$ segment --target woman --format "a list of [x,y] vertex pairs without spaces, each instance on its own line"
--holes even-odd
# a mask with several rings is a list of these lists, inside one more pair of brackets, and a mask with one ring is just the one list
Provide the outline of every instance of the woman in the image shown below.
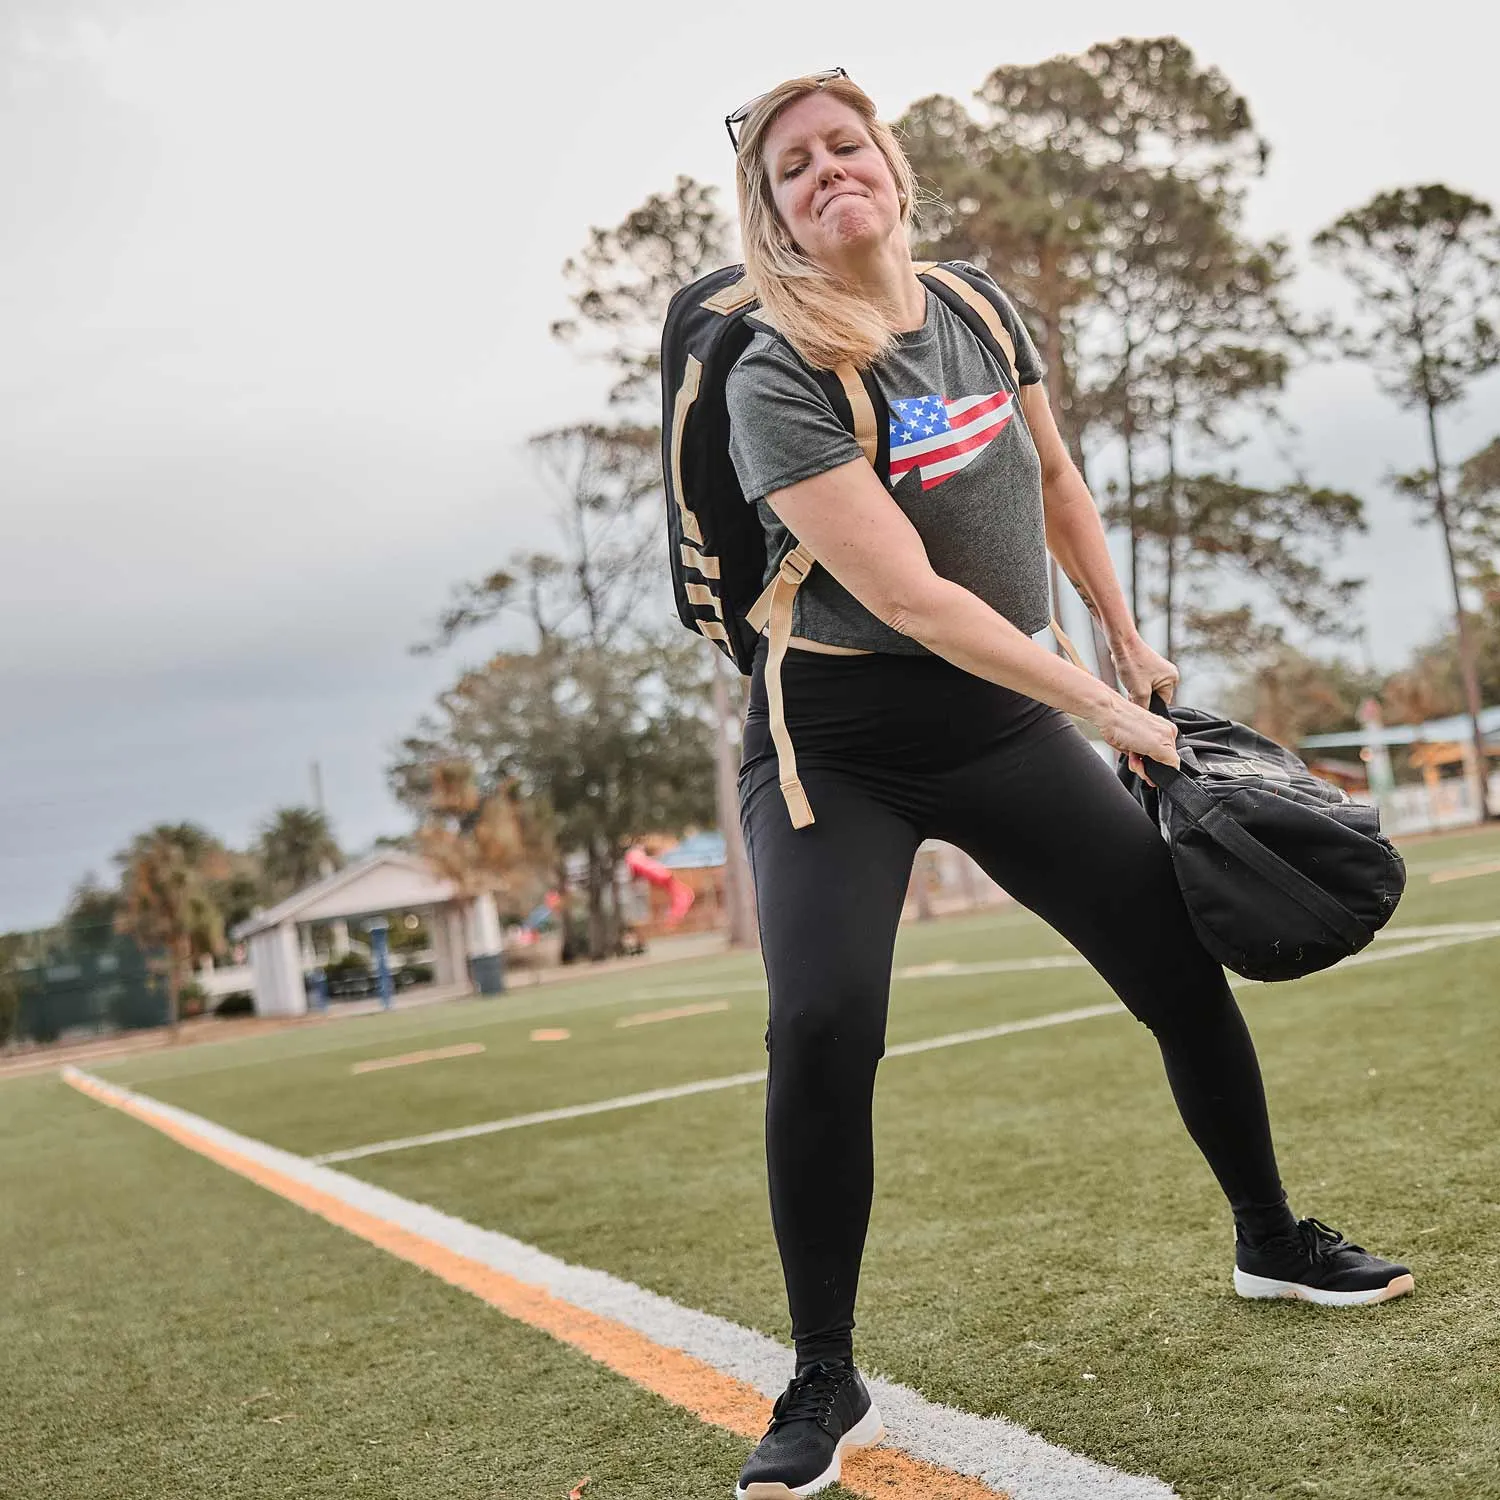
[[[907,244],[915,183],[908,162],[866,95],[840,72],[788,81],[738,112],[737,176],[746,265],[773,333],[758,334],[728,379],[731,459],[766,528],[772,575],[797,538],[819,562],[800,590],[782,681],[785,720],[815,821],[794,828],[779,782],[769,720],[764,648],[756,661],[740,782],[742,820],[756,883],[770,1000],[767,1145],[772,1215],[792,1312],[797,1371],[738,1483],[741,1500],[812,1494],[838,1479],[840,1450],[876,1441],[883,1429],[852,1359],[855,1293],[872,1192],[871,1096],[883,1039],[894,938],[916,848],[927,837],[955,843],[1080,950],[1157,1039],[1183,1120],[1227,1195],[1236,1226],[1236,1286],[1240,1293],[1342,1303],[1381,1300],[1411,1288],[1407,1268],[1368,1255],[1317,1222],[1292,1217],[1277,1172],[1255,1051],[1222,972],[1194,938],[1160,835],[1068,717],[1089,719],[1114,749],[1176,765],[1173,727],[1145,707],[1153,690],[1169,698],[1179,672],[1140,638],[1114,573],[1096,509],[1052,422],[1035,350],[1013,309],[1005,320],[1017,351],[1014,383],[958,317],[917,280]],[[1101,622],[1126,698],[1031,640],[1048,620],[1047,546]],[[843,363],[872,371],[891,408],[892,485],[884,487],[809,370]]]

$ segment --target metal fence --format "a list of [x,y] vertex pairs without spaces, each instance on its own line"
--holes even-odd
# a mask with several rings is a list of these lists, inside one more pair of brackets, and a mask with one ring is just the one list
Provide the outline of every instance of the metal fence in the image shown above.
[[149,969],[144,957],[133,941],[107,929],[74,934],[50,950],[40,964],[19,971],[19,1000],[14,1039],[48,1043],[72,1033],[99,1033],[163,1025],[168,1020],[168,1004],[164,980]]

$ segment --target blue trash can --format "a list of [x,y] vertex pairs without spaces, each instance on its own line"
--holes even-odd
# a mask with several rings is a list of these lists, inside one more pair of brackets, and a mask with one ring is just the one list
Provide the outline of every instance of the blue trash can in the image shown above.
[[470,956],[469,964],[472,980],[479,993],[486,995],[497,995],[504,992],[504,955],[500,953]]

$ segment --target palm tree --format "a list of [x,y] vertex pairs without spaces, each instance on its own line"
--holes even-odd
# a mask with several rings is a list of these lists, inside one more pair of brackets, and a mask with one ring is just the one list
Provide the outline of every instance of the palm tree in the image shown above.
[[118,858],[123,868],[116,927],[132,938],[166,979],[169,1023],[175,1031],[178,1024],[180,992],[196,961],[223,948],[223,921],[208,887],[221,867],[223,851],[211,839],[189,825],[174,827],[163,825],[141,835]]
[[261,828],[257,847],[267,896],[274,903],[343,865],[344,858],[323,811],[305,807],[284,807],[277,810]]

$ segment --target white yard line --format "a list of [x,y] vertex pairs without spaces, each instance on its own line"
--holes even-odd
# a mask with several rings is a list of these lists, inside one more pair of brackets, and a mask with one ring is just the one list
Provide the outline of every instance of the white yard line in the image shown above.
[[[893,981],[940,979],[970,975],[1033,972],[1045,970],[1087,967],[1087,961],[1077,954],[1060,954],[1023,958],[962,963],[949,960],[941,960],[894,970]],[[733,993],[767,993],[766,980],[761,979],[715,985],[706,984],[633,991],[630,997],[635,1000],[686,999],[698,996],[715,996]]]
[[594,1102],[541,1111],[325,1153],[309,1158],[317,1164],[351,1161],[366,1157],[474,1138],[533,1125],[546,1124],[764,1082],[764,1069],[697,1081]]
[[[535,1112],[324,1153],[310,1159],[319,1164],[351,1161],[368,1157],[484,1136],[534,1125],[542,1125],[676,1099],[765,1083],[765,1070],[756,1070],[580,1104]],[[1118,1002],[1110,1001],[886,1047],[885,1057],[909,1056],[1127,1012]],[[1324,973],[1335,974],[1348,968],[1397,959],[1500,936],[1500,923],[1456,924],[1448,928],[1410,928],[1405,932],[1435,934],[1420,941],[1372,947]],[[1255,982],[1231,976],[1231,985],[1239,989]],[[954,966],[967,972],[980,966]]]
[[[771,1338],[594,1269],[570,1264],[531,1246],[214,1124],[210,1121],[70,1068],[63,1078],[100,1102],[119,1108],[200,1150],[199,1142],[233,1156],[446,1251],[643,1336],[664,1350],[679,1350],[770,1398],[780,1393],[792,1369],[792,1350]],[[1160,1479],[1123,1472],[1053,1444],[1003,1417],[975,1415],[931,1402],[912,1388],[874,1376],[869,1383],[888,1430],[887,1443],[917,1458],[972,1477],[1012,1500],[1167,1500],[1176,1493]],[[288,1196],[272,1179],[261,1184]]]

